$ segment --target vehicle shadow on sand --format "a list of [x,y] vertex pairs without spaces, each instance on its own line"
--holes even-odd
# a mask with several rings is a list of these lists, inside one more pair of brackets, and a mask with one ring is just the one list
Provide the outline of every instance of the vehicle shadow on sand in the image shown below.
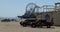
[[55,29],[55,27],[53,26],[49,28],[48,28],[44,26],[45,27],[35,27],[37,28],[48,29]]

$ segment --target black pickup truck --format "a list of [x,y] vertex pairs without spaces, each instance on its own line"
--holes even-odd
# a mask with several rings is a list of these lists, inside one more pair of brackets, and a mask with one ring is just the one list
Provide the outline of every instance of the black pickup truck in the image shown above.
[[52,26],[53,26],[54,22],[53,24],[53,21],[48,22],[47,20],[43,19],[26,19],[25,21],[21,21],[20,24],[21,25],[25,27],[28,26],[35,27],[33,28],[38,27],[48,26],[46,27],[49,28]]

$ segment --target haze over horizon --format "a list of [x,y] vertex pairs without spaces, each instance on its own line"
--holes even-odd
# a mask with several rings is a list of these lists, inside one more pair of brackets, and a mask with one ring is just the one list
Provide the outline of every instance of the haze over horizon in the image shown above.
[[38,5],[38,6],[49,5],[53,5],[57,2],[60,2],[60,0],[0,0],[0,17],[17,17],[19,14],[20,16],[24,14],[26,10],[25,11],[26,7],[27,4],[32,2]]

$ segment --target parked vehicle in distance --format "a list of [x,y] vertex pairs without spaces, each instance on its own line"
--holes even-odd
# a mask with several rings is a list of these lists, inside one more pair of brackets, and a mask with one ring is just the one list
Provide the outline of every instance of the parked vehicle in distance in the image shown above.
[[25,21],[21,21],[20,24],[21,25],[25,27],[28,26],[30,26],[35,28],[36,27],[40,27],[47,26],[47,28],[51,28],[49,27],[53,26],[53,22],[52,21],[50,22],[46,21],[48,20],[42,19],[26,19]]
[[2,22],[10,22],[10,19],[4,19],[2,20],[0,21]]

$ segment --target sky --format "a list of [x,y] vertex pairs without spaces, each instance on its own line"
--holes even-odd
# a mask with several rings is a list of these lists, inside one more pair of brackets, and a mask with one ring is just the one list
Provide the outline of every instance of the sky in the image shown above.
[[60,0],[0,0],[0,17],[17,17],[18,15],[22,16],[20,15],[24,15],[24,14],[26,10],[25,10],[28,3],[32,3],[30,2],[34,3],[39,6],[48,5],[54,5],[54,3],[59,2],[60,2]]

